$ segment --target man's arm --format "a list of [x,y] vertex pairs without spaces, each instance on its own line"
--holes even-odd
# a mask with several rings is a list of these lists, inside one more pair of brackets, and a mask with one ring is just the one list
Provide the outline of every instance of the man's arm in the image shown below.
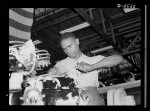
[[66,69],[67,70],[65,66],[65,63],[62,61],[60,61],[56,63],[54,67],[53,67],[47,72],[51,75],[63,76],[66,71],[67,73]]
[[92,70],[93,70],[106,67],[111,67],[115,66],[119,64],[123,61],[123,57],[119,55],[115,55],[117,54],[110,56],[103,59],[96,63],[92,65]]
[[77,64],[77,69],[81,69],[79,70],[86,72],[95,70],[106,67],[111,67],[115,66],[119,64],[123,61],[123,57],[119,55],[115,55],[117,54],[110,56],[103,59],[94,64],[91,65],[84,62],[82,62]]

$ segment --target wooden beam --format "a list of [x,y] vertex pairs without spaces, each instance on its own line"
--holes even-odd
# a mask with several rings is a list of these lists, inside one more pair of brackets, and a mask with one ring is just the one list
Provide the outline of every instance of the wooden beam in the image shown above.
[[102,28],[98,26],[97,23],[96,23],[84,12],[83,12],[81,8],[74,8],[76,12],[78,12],[80,16],[86,20],[98,33],[101,37],[109,43],[110,43],[110,46],[111,44],[114,48],[115,49],[120,53],[122,53],[122,50],[109,38],[108,37],[103,31],[103,29],[100,29]]

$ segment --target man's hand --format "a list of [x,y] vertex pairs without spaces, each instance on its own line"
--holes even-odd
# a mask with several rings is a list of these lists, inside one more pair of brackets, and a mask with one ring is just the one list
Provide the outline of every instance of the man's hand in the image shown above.
[[60,73],[60,72],[58,68],[56,67],[51,68],[48,72],[48,74],[56,76],[54,75],[58,75],[59,77]]
[[84,62],[80,62],[82,63],[77,63],[76,69],[83,71],[85,73],[92,71],[93,69],[92,65],[88,64]]

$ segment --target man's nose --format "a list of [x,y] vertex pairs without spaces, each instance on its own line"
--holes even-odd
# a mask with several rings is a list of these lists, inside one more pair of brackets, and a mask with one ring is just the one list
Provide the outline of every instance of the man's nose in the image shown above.
[[66,52],[69,53],[70,51],[69,47],[68,49],[67,47]]
[[69,49],[68,51],[67,49],[67,53],[70,53]]

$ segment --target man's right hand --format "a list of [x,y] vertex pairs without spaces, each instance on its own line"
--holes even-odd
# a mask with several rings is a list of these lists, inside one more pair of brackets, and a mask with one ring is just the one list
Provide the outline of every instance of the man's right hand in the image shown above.
[[59,77],[60,73],[60,72],[58,68],[56,67],[51,68],[48,72],[48,74],[56,76],[54,75],[58,75]]

